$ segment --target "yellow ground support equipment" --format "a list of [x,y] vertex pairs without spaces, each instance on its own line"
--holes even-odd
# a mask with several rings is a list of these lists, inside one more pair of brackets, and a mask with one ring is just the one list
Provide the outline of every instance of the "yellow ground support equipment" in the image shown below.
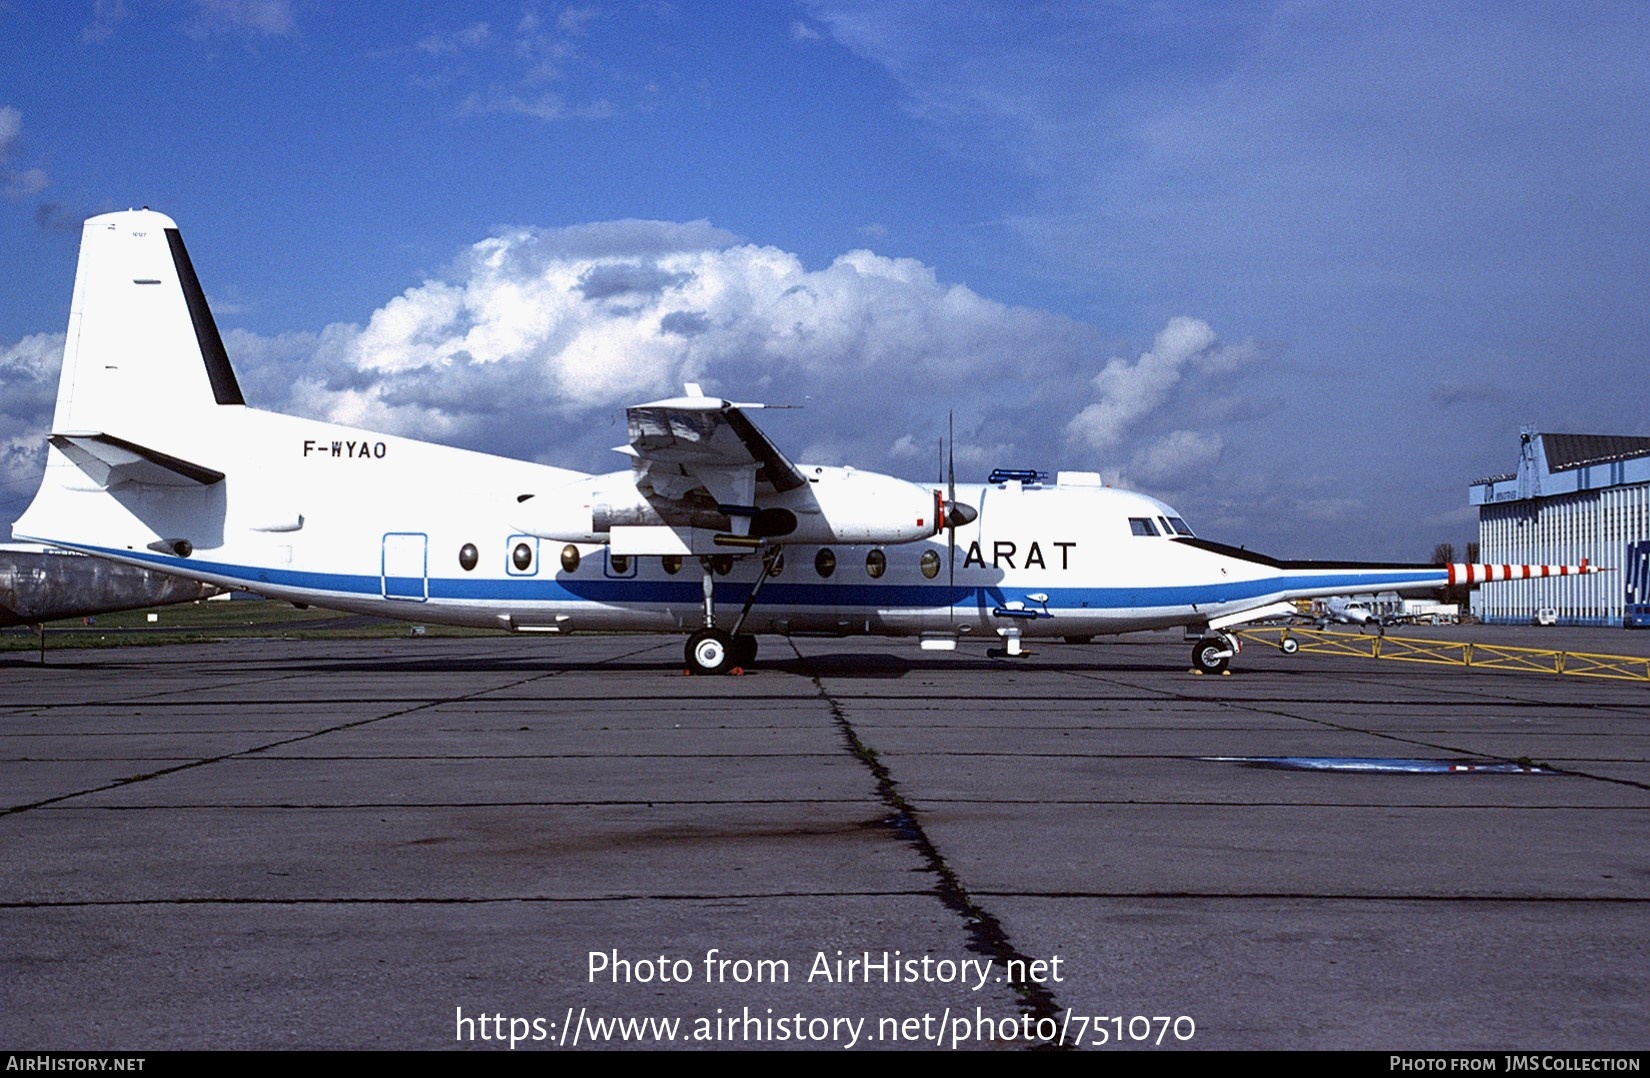
[[[1263,627],[1242,630],[1237,634],[1248,641],[1281,648],[1287,652],[1313,652],[1422,663],[1640,681],[1650,681],[1650,658],[1586,653],[1469,642],[1281,627]],[[1284,641],[1293,641],[1293,648]]]

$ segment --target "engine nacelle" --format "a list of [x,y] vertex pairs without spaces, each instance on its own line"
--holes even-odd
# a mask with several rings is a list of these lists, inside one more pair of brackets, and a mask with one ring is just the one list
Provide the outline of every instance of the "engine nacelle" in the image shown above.
[[754,507],[717,507],[702,496],[678,502],[650,501],[637,487],[630,471],[598,476],[522,498],[510,525],[521,533],[556,542],[595,543],[608,542],[615,528],[666,528],[703,533],[706,537],[735,532],[750,539],[815,544],[891,545],[928,539],[941,529],[942,497],[932,488],[885,475],[841,467],[811,466],[801,469],[810,481],[804,486],[779,494],[760,495]]
[[847,467],[806,466],[800,469],[809,479],[807,486],[767,500],[762,504],[795,513],[797,526],[785,541],[809,543],[838,543],[862,545],[892,545],[923,540],[936,535],[941,527],[942,496],[933,488],[878,473],[863,472]]
[[596,529],[593,517],[593,507],[607,502],[607,490],[616,490],[622,495],[627,486],[630,500],[640,508],[646,508],[646,503],[628,480],[628,472],[613,476],[597,476],[550,490],[521,495],[517,509],[509,517],[510,527],[520,533],[558,542],[597,543],[607,541],[607,528]]

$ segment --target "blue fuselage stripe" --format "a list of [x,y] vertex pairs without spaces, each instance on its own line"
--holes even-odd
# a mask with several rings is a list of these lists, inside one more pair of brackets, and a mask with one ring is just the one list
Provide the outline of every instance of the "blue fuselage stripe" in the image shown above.
[[[1214,606],[1290,592],[1335,589],[1349,594],[1376,592],[1398,586],[1413,588],[1447,584],[1447,570],[1438,568],[1435,581],[1421,571],[1366,571],[1273,576],[1232,582],[1152,587],[1049,587],[1031,584],[1014,586],[931,583],[792,583],[771,579],[760,594],[761,605],[800,608],[927,609],[974,608],[1024,600],[1027,589],[1048,595],[1048,608],[1075,611],[1137,610]],[[701,582],[696,576],[668,580],[516,576],[501,578],[431,577],[428,581],[428,599],[458,603],[595,603],[607,605],[695,605],[702,600]],[[249,566],[98,547],[83,547],[90,552],[141,562],[198,576],[213,576],[241,583],[253,591],[268,588],[364,598],[382,598],[384,590],[383,576],[329,573]],[[741,603],[748,597],[752,582],[718,580],[718,602]],[[412,577],[406,587],[391,587],[392,595],[414,590]]]

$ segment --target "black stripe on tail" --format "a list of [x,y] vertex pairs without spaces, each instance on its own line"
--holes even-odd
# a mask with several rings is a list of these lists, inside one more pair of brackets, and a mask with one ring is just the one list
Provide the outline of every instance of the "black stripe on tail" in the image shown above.
[[223,343],[178,229],[172,228],[165,232],[216,402],[220,405],[245,405],[244,399],[231,366]]

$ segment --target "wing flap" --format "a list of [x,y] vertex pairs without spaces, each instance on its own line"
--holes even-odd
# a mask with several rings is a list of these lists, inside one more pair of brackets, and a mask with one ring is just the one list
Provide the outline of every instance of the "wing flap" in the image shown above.
[[[744,493],[748,484],[765,483],[779,493],[805,485],[805,477],[742,411],[750,406],[702,396],[689,396],[635,406],[626,410],[630,444],[620,450],[650,465],[673,465],[684,475],[704,486],[720,503],[750,505],[753,495]],[[741,472],[750,473],[750,481],[734,478]]]

